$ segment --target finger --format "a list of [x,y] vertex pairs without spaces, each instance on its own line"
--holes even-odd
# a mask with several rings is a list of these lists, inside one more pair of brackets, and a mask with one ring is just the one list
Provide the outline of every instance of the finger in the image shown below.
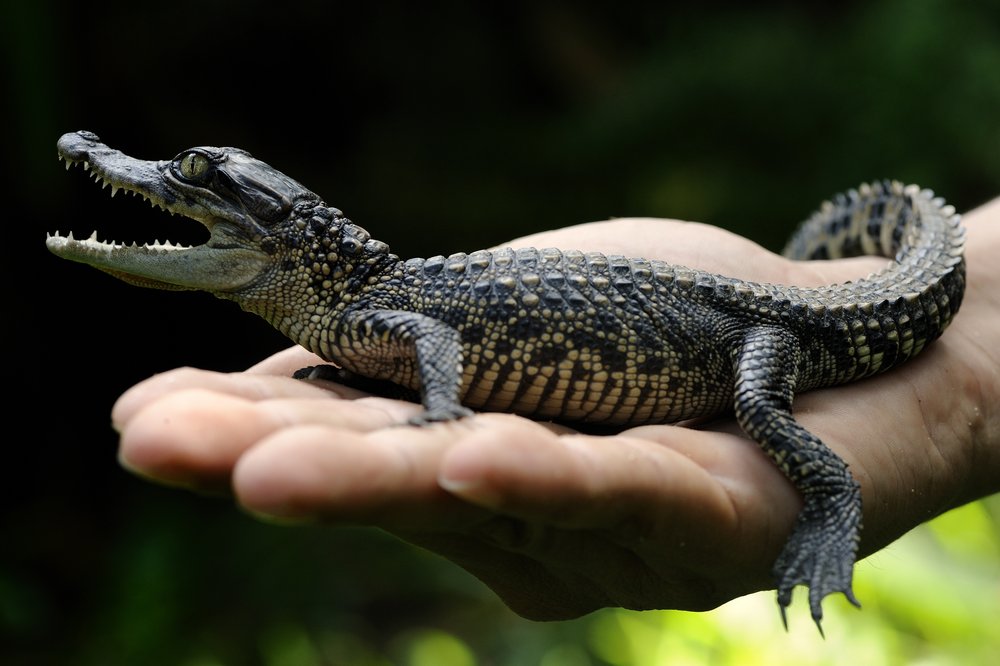
[[234,472],[233,486],[240,503],[255,514],[285,519],[317,519],[378,524],[389,529],[402,526],[412,530],[444,531],[466,525],[475,518],[481,519],[482,511],[456,500],[437,485],[440,459],[444,451],[476,429],[475,418],[425,427],[401,426],[364,433],[333,427],[312,425],[281,430],[241,457]]
[[140,410],[149,404],[167,394],[187,389],[202,389],[257,400],[279,397],[315,397],[326,394],[322,389],[310,384],[287,378],[241,373],[222,373],[185,367],[158,374],[135,385],[123,393],[112,408],[112,423],[118,431]]
[[[545,522],[568,529],[609,528],[634,529],[639,507],[656,507],[655,511],[698,506],[702,515],[709,514],[724,522],[734,520],[731,503],[723,487],[695,460],[661,443],[630,436],[604,437],[580,435],[559,435],[526,421],[497,419],[490,429],[478,430],[455,444],[443,459],[439,481],[444,488],[466,500],[524,520]],[[707,437],[706,433],[662,428],[680,438]]]
[[135,414],[146,406],[168,394],[187,389],[202,389],[255,401],[283,398],[325,398],[329,400],[357,398],[368,394],[327,382],[306,382],[289,377],[252,373],[222,373],[191,368],[180,368],[156,375],[128,389],[116,402],[112,410],[112,424],[119,432]]
[[121,431],[120,458],[123,465],[136,473],[168,484],[207,489],[216,489],[227,486],[232,468],[239,456],[262,440],[281,430],[303,425],[323,425],[352,430],[373,430],[403,421],[416,407],[388,400],[370,399],[346,402],[328,398],[293,398],[249,399],[239,395],[196,388],[180,390],[165,394],[138,411],[126,422]]
[[251,401],[236,396],[200,389],[188,389],[166,394],[130,415],[121,426],[119,457],[121,464],[134,473],[170,485],[200,488],[206,490],[219,490],[227,486],[232,464],[245,449],[265,434],[282,426]]
[[787,507],[784,518],[789,524],[800,508],[801,500],[794,488],[756,443],[747,438],[733,420],[714,421],[703,429],[678,428],[667,426],[646,426],[630,429],[627,433],[629,437],[645,440],[657,446],[665,447],[688,459],[711,476],[714,481],[722,486],[738,512],[745,515],[760,507]]
[[327,363],[323,359],[300,346],[296,345],[279,352],[261,361],[248,369],[247,373],[290,376],[296,371],[302,368]]

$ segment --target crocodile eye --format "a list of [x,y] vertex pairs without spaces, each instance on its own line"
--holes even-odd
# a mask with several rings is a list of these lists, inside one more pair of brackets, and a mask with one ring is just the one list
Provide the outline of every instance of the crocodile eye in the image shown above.
[[202,180],[209,170],[210,163],[207,157],[200,153],[194,152],[190,152],[183,156],[179,162],[179,172],[182,177],[189,180]]

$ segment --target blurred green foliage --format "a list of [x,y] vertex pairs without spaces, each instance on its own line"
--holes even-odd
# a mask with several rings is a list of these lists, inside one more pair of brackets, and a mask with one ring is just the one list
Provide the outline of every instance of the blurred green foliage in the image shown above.
[[268,526],[236,512],[229,501],[152,487],[117,469],[106,413],[113,396],[149,373],[183,364],[238,370],[285,343],[214,301],[150,294],[136,294],[52,261],[41,247],[44,230],[77,223],[131,239],[149,212],[67,180],[53,158],[55,139],[65,130],[90,129],[131,154],[160,159],[196,144],[238,145],[294,176],[406,256],[469,250],[546,228],[615,216],[669,216],[715,223],[777,250],[791,229],[827,195],[873,178],[893,177],[931,187],[964,211],[1000,194],[1000,5],[959,0],[716,3],[540,2],[417,4],[176,0],[171,3],[7,2],[0,11],[10,149],[4,181],[8,240],[37,270],[27,279],[6,262],[2,289],[16,348],[11,382],[26,389],[15,399],[56,412],[27,439],[16,438],[4,506],[0,552],[0,663],[24,665],[350,666],[643,666],[657,664],[992,664],[1000,650],[1000,501],[995,497],[957,509],[923,526],[857,566],[856,590],[865,610],[828,600],[827,641],[820,640],[797,594],[790,633],[782,631],[772,593],[751,595],[708,613],[601,611],[575,621],[533,624],[514,615],[477,581],[446,562],[371,529]]
[[[145,530],[119,545],[120,561],[108,564],[114,571],[93,574],[117,585],[94,600],[100,614],[81,618],[69,652],[47,663],[218,666],[257,664],[264,666],[658,666],[662,664],[773,664],[988,665],[1000,651],[996,620],[1000,615],[1000,496],[957,508],[928,523],[858,565],[854,589],[865,607],[860,612],[838,597],[825,602],[827,638],[822,640],[809,620],[804,592],[800,590],[790,610],[790,631],[782,629],[773,593],[752,594],[705,613],[606,609],[571,622],[533,623],[516,617],[480,585],[443,562],[376,533],[348,529],[272,527],[245,520],[234,521],[211,509],[207,521],[200,501],[181,501],[182,510],[164,506],[137,508],[142,515],[161,514],[155,530]],[[4,630],[32,631],[50,609],[32,618],[20,617],[24,600],[4,582]]]

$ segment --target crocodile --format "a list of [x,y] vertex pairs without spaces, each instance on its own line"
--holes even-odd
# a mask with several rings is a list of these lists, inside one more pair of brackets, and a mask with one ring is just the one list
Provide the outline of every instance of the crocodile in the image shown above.
[[838,591],[859,608],[851,584],[862,526],[861,488],[844,461],[794,418],[791,407],[796,393],[858,380],[888,370],[915,356],[944,331],[960,306],[965,286],[964,231],[955,209],[927,189],[888,180],[865,183],[828,199],[797,228],[784,252],[801,260],[873,254],[889,257],[886,268],[856,281],[810,288],[752,282],[649,259],[552,248],[496,249],[404,260],[307,188],[243,150],[229,147],[194,147],[167,161],[139,161],[105,145],[91,132],[63,134],[56,148],[65,165],[81,164],[102,185],[140,195],[156,207],[197,220],[209,230],[208,241],[190,247],[167,242],[141,245],[49,234],[46,246],[58,256],[90,265],[135,285],[166,289],[204,290],[260,316],[293,341],[330,363],[325,373],[307,367],[295,376],[332,376],[348,384],[397,387],[422,403],[423,412],[410,421],[419,426],[466,417],[476,410],[511,412],[535,419],[623,427],[733,414],[747,436],[756,441],[799,492],[804,505],[772,569],[782,623],[795,586],[808,586],[810,613],[822,634],[822,599]]

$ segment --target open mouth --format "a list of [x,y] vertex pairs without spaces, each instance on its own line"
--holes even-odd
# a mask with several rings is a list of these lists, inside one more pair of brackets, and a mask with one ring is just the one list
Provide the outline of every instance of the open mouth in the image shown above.
[[[62,248],[72,245],[80,249],[86,248],[94,252],[111,252],[127,248],[132,251],[157,252],[167,252],[181,250],[188,250],[207,241],[207,229],[201,224],[193,225],[184,223],[182,228],[172,229],[171,234],[175,237],[180,236],[184,241],[176,241],[167,239],[148,241],[129,241],[115,240],[119,228],[126,225],[118,220],[123,216],[120,212],[104,223],[115,233],[105,231],[101,234],[105,236],[112,234],[111,238],[101,240],[96,229],[87,237],[74,237],[74,233],[70,231],[64,235],[58,231],[47,235],[47,243],[50,249]],[[126,182],[116,181],[95,168],[86,160],[75,160],[68,156],[60,154],[59,159],[64,162],[67,172],[72,167],[81,167],[104,192],[110,188],[110,197],[115,198],[120,192],[124,193],[123,198],[141,200],[151,207],[167,213],[172,217],[186,220],[190,219],[171,210],[162,202],[151,197],[144,191]],[[123,232],[134,232],[134,224]],[[138,212],[141,208],[136,204],[133,208]],[[142,208],[143,214],[148,209]]]
[[132,284],[163,289],[201,289],[218,292],[240,287],[256,276],[267,261],[259,250],[239,245],[230,234],[218,239],[217,220],[208,202],[212,195],[208,192],[201,194],[194,188],[184,189],[170,173],[171,163],[135,159],[107,146],[89,131],[64,134],[57,143],[58,155],[68,168],[78,164],[105,190],[110,187],[112,198],[122,191],[136,195],[155,208],[199,222],[203,232],[207,230],[210,238],[204,243],[189,244],[170,240],[139,243],[100,239],[96,230],[85,239],[59,233],[47,234],[46,243],[49,250],[60,257],[90,265]]

